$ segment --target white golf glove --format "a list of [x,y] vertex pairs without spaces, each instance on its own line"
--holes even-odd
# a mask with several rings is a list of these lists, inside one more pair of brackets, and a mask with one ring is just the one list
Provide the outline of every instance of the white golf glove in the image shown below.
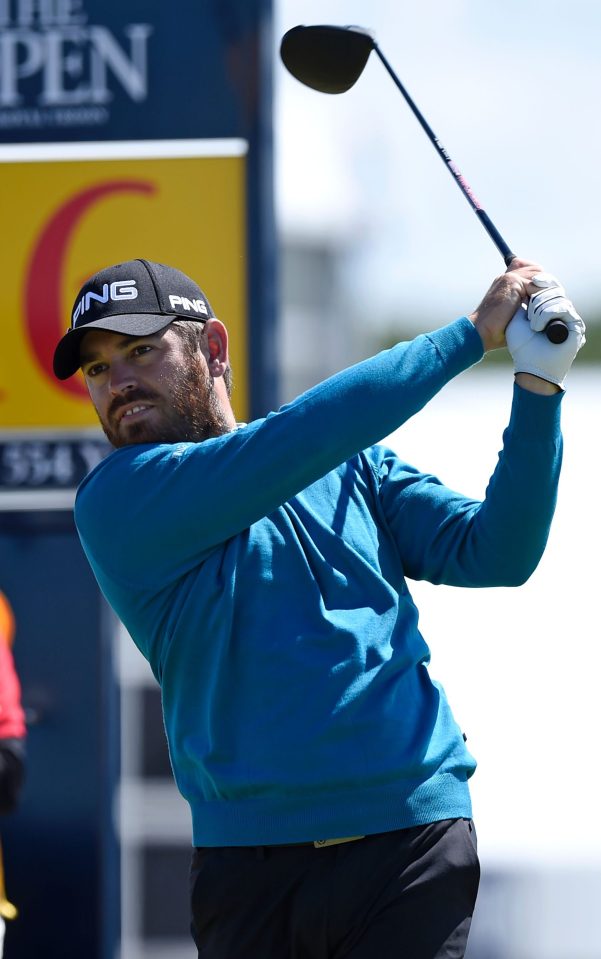
[[547,273],[538,273],[531,279],[532,284],[540,288],[540,291],[532,295],[528,303],[528,317],[532,329],[537,332],[541,332],[551,320],[559,318],[564,320],[571,319],[581,321],[580,317],[576,312],[570,300],[566,297],[564,288],[555,277]]
[[[533,284],[540,287],[540,291],[531,297],[527,306],[521,306],[506,329],[506,342],[514,363],[514,373],[527,372],[553,383],[563,389],[564,380],[577,353],[585,341],[585,324],[565,295],[565,291],[556,279],[548,274],[538,274],[532,279]],[[550,342],[543,331],[551,319],[562,319],[569,331],[567,339],[561,345]]]

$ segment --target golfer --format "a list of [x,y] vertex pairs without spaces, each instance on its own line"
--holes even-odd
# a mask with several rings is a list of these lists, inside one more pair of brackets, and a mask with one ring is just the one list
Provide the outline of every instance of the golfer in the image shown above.
[[[238,426],[231,407],[227,331],[197,284],[176,269],[142,259],[105,268],[85,283],[74,305],[71,328],[55,348],[54,373],[63,380],[81,369],[104,431],[116,450],[87,476],[78,492],[74,513],[81,540],[102,591],[147,660],[162,690],[164,718],[175,780],[191,808],[194,848],[191,876],[192,933],[202,959],[449,959],[463,956],[478,887],[479,869],[468,783],[476,765],[440,685],[429,675],[429,653],[407,583],[411,579],[464,587],[517,586],[530,577],[544,550],[554,508],[561,457],[559,414],[565,376],[583,339],[583,324],[558,282],[535,263],[518,260],[494,282],[478,308],[470,315],[345,370],[263,419]],[[455,376],[507,341],[514,357],[516,386],[502,451],[482,502],[466,498],[377,443],[416,413]],[[541,331],[550,315],[563,317],[570,331],[565,343],[553,346]]]

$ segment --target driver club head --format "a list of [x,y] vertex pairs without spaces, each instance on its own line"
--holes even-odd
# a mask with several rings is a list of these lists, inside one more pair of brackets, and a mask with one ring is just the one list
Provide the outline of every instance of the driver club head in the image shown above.
[[325,25],[309,26],[299,25],[286,32],[281,41],[280,52],[281,58],[288,71],[302,83],[318,91],[333,94],[344,93],[354,85],[363,71],[370,53],[376,44],[368,31],[358,27],[329,26]]

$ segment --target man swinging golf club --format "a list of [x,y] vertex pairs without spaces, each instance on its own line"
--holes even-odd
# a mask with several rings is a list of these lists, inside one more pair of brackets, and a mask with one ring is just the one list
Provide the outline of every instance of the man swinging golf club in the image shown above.
[[[456,959],[463,956],[478,887],[479,869],[468,782],[476,767],[442,689],[430,675],[428,646],[420,633],[407,579],[469,587],[520,585],[532,574],[544,550],[555,503],[561,455],[559,416],[566,374],[584,338],[584,326],[559,284],[536,264],[515,259],[471,314],[341,372],[265,418],[237,426],[231,404],[227,330],[196,283],[176,269],[141,259],[106,267],[88,281],[77,296],[70,329],[55,348],[54,373],[63,380],[81,369],[103,428],[116,449],[84,480],[78,492],[74,518],[99,585],[161,684],[165,725],[176,783],[191,808],[194,847],[191,898],[193,936],[202,959],[375,959]],[[423,407],[447,382],[508,341],[517,380],[503,448],[482,502],[463,497],[377,443]],[[553,345],[541,332],[551,309],[570,331],[565,343]]]

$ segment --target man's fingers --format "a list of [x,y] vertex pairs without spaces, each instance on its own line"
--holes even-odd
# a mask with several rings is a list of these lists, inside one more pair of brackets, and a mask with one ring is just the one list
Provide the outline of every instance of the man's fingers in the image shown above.
[[551,274],[543,272],[534,275],[531,279],[531,283],[538,289],[542,289],[561,286],[561,284],[557,278]]
[[[549,322],[554,319],[571,320],[577,321],[581,320],[572,303],[565,295],[562,287],[555,287],[548,290],[544,290],[531,297],[528,306],[528,316],[532,330],[539,332],[545,329]],[[571,327],[568,321],[566,326]]]

